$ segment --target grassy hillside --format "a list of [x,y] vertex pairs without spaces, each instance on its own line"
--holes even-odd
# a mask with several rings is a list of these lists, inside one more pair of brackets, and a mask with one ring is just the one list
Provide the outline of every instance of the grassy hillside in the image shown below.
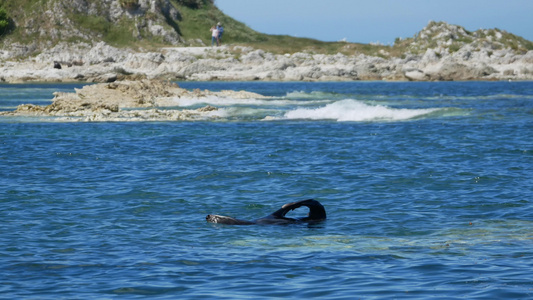
[[325,42],[313,39],[292,37],[287,35],[269,35],[257,32],[244,24],[226,15],[210,2],[200,9],[196,9],[181,5],[177,6],[182,15],[182,19],[178,23],[182,34],[185,40],[200,38],[206,44],[210,44],[210,35],[209,28],[220,21],[224,26],[225,30],[223,41],[224,43],[235,44],[260,48],[266,51],[276,53],[291,53],[305,51],[328,54],[342,53],[347,54],[361,53],[368,54],[379,54],[379,50],[389,48],[386,46],[381,46],[362,44],[339,42]]
[[181,34],[185,40],[200,39],[207,44],[211,44],[211,34],[209,30],[212,26],[221,21],[225,29],[224,38],[224,43],[250,43],[266,41],[268,36],[253,30],[244,24],[226,15],[213,4],[208,1],[205,5],[200,8],[193,8],[182,4],[176,3],[176,7],[180,13],[181,17],[177,23]]
[[98,0],[72,1],[68,0],[1,0],[0,7],[13,22],[15,26],[9,31],[4,30],[4,34],[0,35],[0,39],[7,39],[25,44],[31,43],[44,44],[54,44],[60,41],[72,42],[101,40],[114,46],[121,47],[144,48],[152,46],[156,47],[172,45],[171,41],[163,35],[154,34],[150,26],[156,25],[160,26],[169,33],[174,33],[178,38],[179,44],[185,44],[189,41],[200,39],[206,44],[210,44],[210,27],[221,21],[227,30],[224,36],[225,43],[257,42],[265,40],[266,35],[256,32],[245,25],[225,15],[209,0],[157,0],[157,8],[155,12],[148,8],[139,7],[139,0],[118,0],[120,7]]
[[[74,42],[91,42],[100,40],[117,47],[124,47],[149,49],[172,45],[162,37],[154,35],[140,25],[150,22],[156,22],[168,31],[176,32],[180,38],[180,45],[199,45],[195,41],[199,39],[206,45],[210,45],[211,36],[209,30],[215,23],[222,22],[225,28],[223,40],[224,44],[235,44],[260,48],[275,53],[290,53],[307,50],[312,52],[333,54],[340,52],[346,54],[362,53],[375,54],[386,46],[376,46],[361,44],[323,42],[311,39],[290,37],[285,35],[267,35],[256,31],[242,23],[226,15],[213,4],[212,0],[168,0],[168,2],[178,13],[174,16],[162,12],[158,14],[150,12],[139,13],[138,0],[118,0],[125,13],[113,20],[110,15],[110,6],[103,4],[101,0],[86,0],[87,5],[76,5],[78,1],[64,0],[1,0],[0,5],[14,22],[15,27],[0,39],[0,47],[2,42],[41,45],[41,48],[51,46],[61,41]],[[158,0],[158,4],[166,1]]]
[[398,39],[393,46],[363,44],[339,42],[324,42],[312,39],[290,37],[285,35],[268,35],[255,31],[244,24],[226,15],[216,7],[212,0],[157,0],[153,1],[137,0],[117,0],[113,1],[91,0],[78,1],[68,0],[0,0],[0,9],[4,11],[0,16],[4,22],[0,23],[4,31],[0,32],[0,47],[17,43],[29,45],[37,52],[60,42],[92,42],[103,41],[115,47],[127,47],[137,49],[155,49],[163,46],[180,45],[201,45],[198,40],[209,46],[211,37],[209,30],[215,23],[222,22],[225,28],[223,43],[228,44],[248,46],[275,53],[291,53],[305,51],[328,54],[342,53],[348,55],[362,54],[385,57],[401,57],[407,53],[422,54],[429,48],[443,47],[449,52],[453,52],[469,42],[484,48],[488,44],[494,49],[509,48],[521,52],[533,49],[533,43],[504,31],[495,29],[470,32],[459,26],[440,22],[431,22],[420,32],[410,38],[402,40]]
[[170,44],[163,36],[150,33],[146,25],[149,21],[160,25],[168,32],[175,32],[175,22],[162,13],[152,13],[139,10],[138,0],[118,0],[113,7],[110,2],[104,3],[100,0],[73,1],[69,0],[1,0],[0,7],[6,11],[13,24],[12,29],[1,37],[5,41],[32,45],[37,48],[49,47],[60,42],[88,42],[103,41],[118,47],[131,47],[135,48],[152,45],[156,46]]

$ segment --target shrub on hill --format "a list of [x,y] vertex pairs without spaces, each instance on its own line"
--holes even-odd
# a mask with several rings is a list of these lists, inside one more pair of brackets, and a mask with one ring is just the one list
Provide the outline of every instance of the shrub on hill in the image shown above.
[[0,36],[2,36],[9,28],[10,24],[10,20],[6,11],[2,8],[0,8]]

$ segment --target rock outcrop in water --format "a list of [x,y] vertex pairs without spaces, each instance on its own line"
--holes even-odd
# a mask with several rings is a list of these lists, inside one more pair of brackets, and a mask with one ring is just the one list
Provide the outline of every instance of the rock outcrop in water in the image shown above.
[[208,97],[213,97],[239,99],[245,99],[252,98],[256,99],[267,98],[261,95],[244,91],[225,91],[215,92],[198,90],[190,91],[180,88],[177,84],[169,82],[156,80],[139,80],[137,81],[122,81],[111,83],[103,83],[85,86],[81,89],[76,89],[74,93],[55,92],[52,104],[45,106],[28,104],[20,105],[14,112],[0,112],[0,116],[18,116],[53,117],[61,121],[156,121],[199,120],[209,118],[217,118],[217,107],[207,106],[196,109],[178,109],[181,99],[200,99]]
[[[8,50],[0,51],[0,81],[9,82],[40,81],[66,81],[111,82],[122,79],[154,78],[184,80],[260,80],[285,81],[389,80],[435,81],[440,80],[533,80],[533,56],[532,43],[500,30],[480,30],[470,33],[460,26],[432,22],[413,38],[398,41],[390,50],[404,49],[404,53],[395,56],[382,49],[376,56],[360,54],[354,55],[335,54],[329,55],[306,52],[280,55],[249,47],[231,46],[213,48],[207,47],[187,47],[163,48],[154,52],[137,52],[127,49],[114,48],[102,42],[92,45],[84,43],[74,44],[61,43],[50,49],[44,51],[35,57],[15,61],[16,53]],[[54,69],[54,62],[63,67]]]

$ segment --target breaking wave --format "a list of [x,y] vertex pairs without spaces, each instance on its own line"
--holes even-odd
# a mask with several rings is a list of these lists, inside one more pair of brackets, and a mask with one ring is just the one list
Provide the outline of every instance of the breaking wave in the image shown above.
[[207,117],[216,117],[219,121],[228,120],[262,120],[266,121],[273,120],[331,120],[341,122],[351,121],[356,122],[380,121],[382,122],[407,120],[430,116],[438,117],[447,115],[464,114],[463,110],[450,112],[450,108],[394,108],[383,104],[351,99],[337,100],[331,99],[295,100],[283,98],[253,99],[238,99],[213,96],[199,99],[177,99],[180,107],[198,107],[206,105],[216,106],[218,110],[209,113]]
[[322,107],[312,109],[310,108],[297,108],[285,113],[283,119],[296,120],[300,119],[317,120],[354,121],[395,121],[411,119],[430,114],[441,109],[439,108],[415,109],[408,109],[404,108],[400,109],[387,107],[382,105],[369,105],[357,100],[340,100]]

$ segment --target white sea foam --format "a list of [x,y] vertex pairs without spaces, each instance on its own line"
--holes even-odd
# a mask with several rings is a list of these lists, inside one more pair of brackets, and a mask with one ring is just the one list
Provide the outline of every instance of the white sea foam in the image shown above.
[[335,120],[340,122],[345,121],[391,121],[406,120],[432,113],[441,108],[414,109],[404,108],[393,108],[385,105],[371,104],[352,99],[335,101],[331,99],[311,100],[270,99],[242,99],[227,97],[209,96],[200,98],[175,98],[180,107],[197,107],[207,105],[211,105],[217,107],[217,111],[210,112],[205,116],[221,119],[251,119],[274,120]]
[[339,121],[392,121],[405,120],[421,116],[439,110],[438,108],[420,109],[397,109],[379,105],[369,105],[357,100],[342,100],[334,102],[323,107],[313,109],[307,108],[298,108],[285,113],[284,119],[336,120]]
[[195,98],[175,98],[175,101],[182,107],[189,107],[203,105],[211,105],[219,107],[232,106],[284,106],[301,104],[301,101],[288,100],[284,99],[257,99],[253,98],[241,99],[228,97],[208,96],[209,97]]

